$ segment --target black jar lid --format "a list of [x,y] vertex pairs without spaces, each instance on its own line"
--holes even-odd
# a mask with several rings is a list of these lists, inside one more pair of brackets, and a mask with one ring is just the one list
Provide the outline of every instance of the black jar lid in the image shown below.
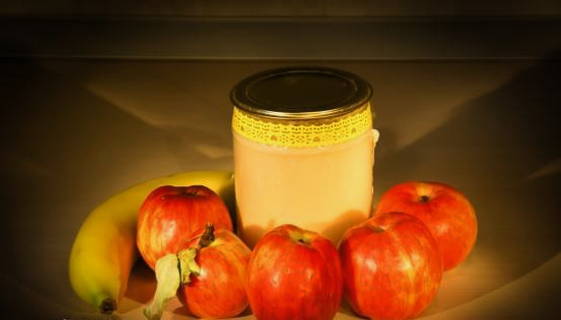
[[354,74],[336,69],[321,67],[289,67],[264,71],[245,78],[232,89],[230,97],[234,105],[244,111],[256,116],[276,119],[297,120],[321,119],[342,116],[364,105],[370,100],[372,93],[371,87],[366,81]]

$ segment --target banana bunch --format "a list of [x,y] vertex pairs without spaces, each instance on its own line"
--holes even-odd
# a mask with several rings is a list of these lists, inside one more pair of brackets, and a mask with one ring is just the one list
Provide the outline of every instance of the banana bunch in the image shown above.
[[71,252],[69,262],[69,276],[72,287],[79,297],[97,308],[103,313],[109,314],[117,309],[117,304],[126,290],[128,278],[132,267],[137,257],[136,242],[135,236],[138,210],[146,197],[153,189],[163,185],[205,185],[220,195],[233,214],[234,212],[234,194],[233,173],[224,171],[194,171],[157,178],[134,186],[113,196],[101,204],[90,213],[82,225],[75,239]]

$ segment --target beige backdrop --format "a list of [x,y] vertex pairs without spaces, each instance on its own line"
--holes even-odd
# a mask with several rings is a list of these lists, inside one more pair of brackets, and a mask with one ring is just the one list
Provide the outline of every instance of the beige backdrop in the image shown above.
[[[3,308],[20,314],[50,319],[93,319],[92,309],[73,294],[67,279],[67,260],[73,238],[89,210],[112,194],[142,180],[183,170],[232,168],[229,90],[240,78],[266,68],[299,64],[295,62],[218,61],[212,62],[76,60],[2,60],[0,64],[3,71],[1,91],[3,101],[1,170],[2,174],[2,250],[4,257],[1,267]],[[375,125],[381,132],[375,167],[375,199],[390,186],[401,181],[415,179],[444,181],[462,189],[476,206],[481,231],[474,252],[464,264],[445,275],[442,287],[435,301],[421,318],[428,319],[460,319],[537,318],[556,314],[560,309],[558,301],[561,293],[560,216],[561,158],[559,120],[561,101],[561,69],[558,61],[447,62],[429,61],[407,62],[316,62],[357,73],[371,82],[374,88]],[[135,281],[127,294],[123,318],[137,318],[137,309],[153,288],[151,274],[140,265],[135,272]],[[172,308],[169,316],[184,317],[182,309]]]

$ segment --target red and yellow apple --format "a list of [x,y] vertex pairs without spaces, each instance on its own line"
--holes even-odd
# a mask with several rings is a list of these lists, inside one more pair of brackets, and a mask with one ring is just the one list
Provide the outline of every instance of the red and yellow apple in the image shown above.
[[291,319],[324,320],[332,319],[338,310],[342,294],[342,279],[340,263],[335,246],[327,239],[317,233],[301,229],[293,225],[282,225],[265,234],[257,243],[252,253],[248,267],[248,277],[247,290],[250,306],[257,319],[264,320],[287,320]]
[[442,276],[441,260],[436,243],[429,230],[419,219],[404,213],[391,212],[378,215],[346,231],[339,245],[339,251],[343,273],[345,297],[354,311],[360,315],[379,320],[390,319],[394,320],[411,318],[420,314],[430,303],[436,295],[440,285]]
[[406,182],[394,186],[383,194],[374,215],[394,211],[405,212],[418,218],[425,223],[433,235],[438,245],[441,254],[444,271],[450,270],[466,259],[475,244],[477,233],[477,220],[474,209],[469,200],[459,191],[451,186],[442,183],[432,182]]
[[192,237],[194,232],[203,229],[207,223],[211,223],[218,229],[223,228],[232,231],[232,222],[227,208],[221,198],[214,191],[204,186],[195,185],[191,186],[161,186],[152,191],[147,197],[139,210],[137,226],[137,246],[145,262],[153,269],[158,259],[169,253],[176,253],[187,246]]
[[[181,286],[178,292],[179,298],[191,314],[201,318],[227,318],[236,316],[245,310],[248,305],[248,301],[245,289],[247,275],[246,270],[251,251],[236,235],[225,229],[214,230],[207,227],[205,231],[200,233],[190,242],[189,247],[198,249],[195,259],[198,269],[197,274],[192,275],[189,282]],[[178,257],[181,259],[181,252]]]
[[203,318],[227,318],[236,316],[245,310],[248,305],[246,291],[247,267],[251,251],[240,239],[227,229],[221,229],[215,230],[212,224],[207,224],[204,230],[196,233],[194,238],[183,248],[179,252],[167,254],[158,260],[155,267],[157,286],[154,298],[143,310],[145,317],[150,320],[159,320],[168,301],[177,296],[191,314]]

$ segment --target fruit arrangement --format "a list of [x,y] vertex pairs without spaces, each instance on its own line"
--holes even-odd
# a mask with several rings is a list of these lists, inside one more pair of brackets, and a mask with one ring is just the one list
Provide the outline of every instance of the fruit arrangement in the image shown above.
[[165,185],[204,185],[218,194],[227,202],[232,203],[234,193],[233,176],[231,172],[217,171],[197,171],[178,174],[151,180],[134,186],[115,195],[102,203],[91,212],[81,226],[72,246],[69,262],[69,275],[71,286],[79,297],[95,307],[103,313],[111,313],[116,310],[118,302],[124,294],[131,269],[137,257],[136,240],[137,219],[139,208],[149,193],[158,187]]
[[376,319],[409,319],[420,315],[437,295],[444,272],[453,268],[465,260],[474,246],[477,234],[477,220],[473,207],[464,195],[449,185],[431,182],[407,182],[392,187],[384,194],[369,219],[348,229],[337,245],[321,235],[294,225],[277,226],[265,234],[252,250],[233,232],[233,174],[229,172],[200,171],[174,175],[148,181],[132,187],[108,199],[90,213],[77,234],[69,259],[69,273],[71,285],[80,298],[107,314],[114,312],[125,291],[131,268],[138,256],[156,273],[157,285],[153,300],[143,309],[147,319],[159,319],[166,303],[176,296],[192,315],[203,318],[228,318],[237,316],[249,308],[258,320],[302,319],[323,320],[333,319],[344,298],[358,315]]

